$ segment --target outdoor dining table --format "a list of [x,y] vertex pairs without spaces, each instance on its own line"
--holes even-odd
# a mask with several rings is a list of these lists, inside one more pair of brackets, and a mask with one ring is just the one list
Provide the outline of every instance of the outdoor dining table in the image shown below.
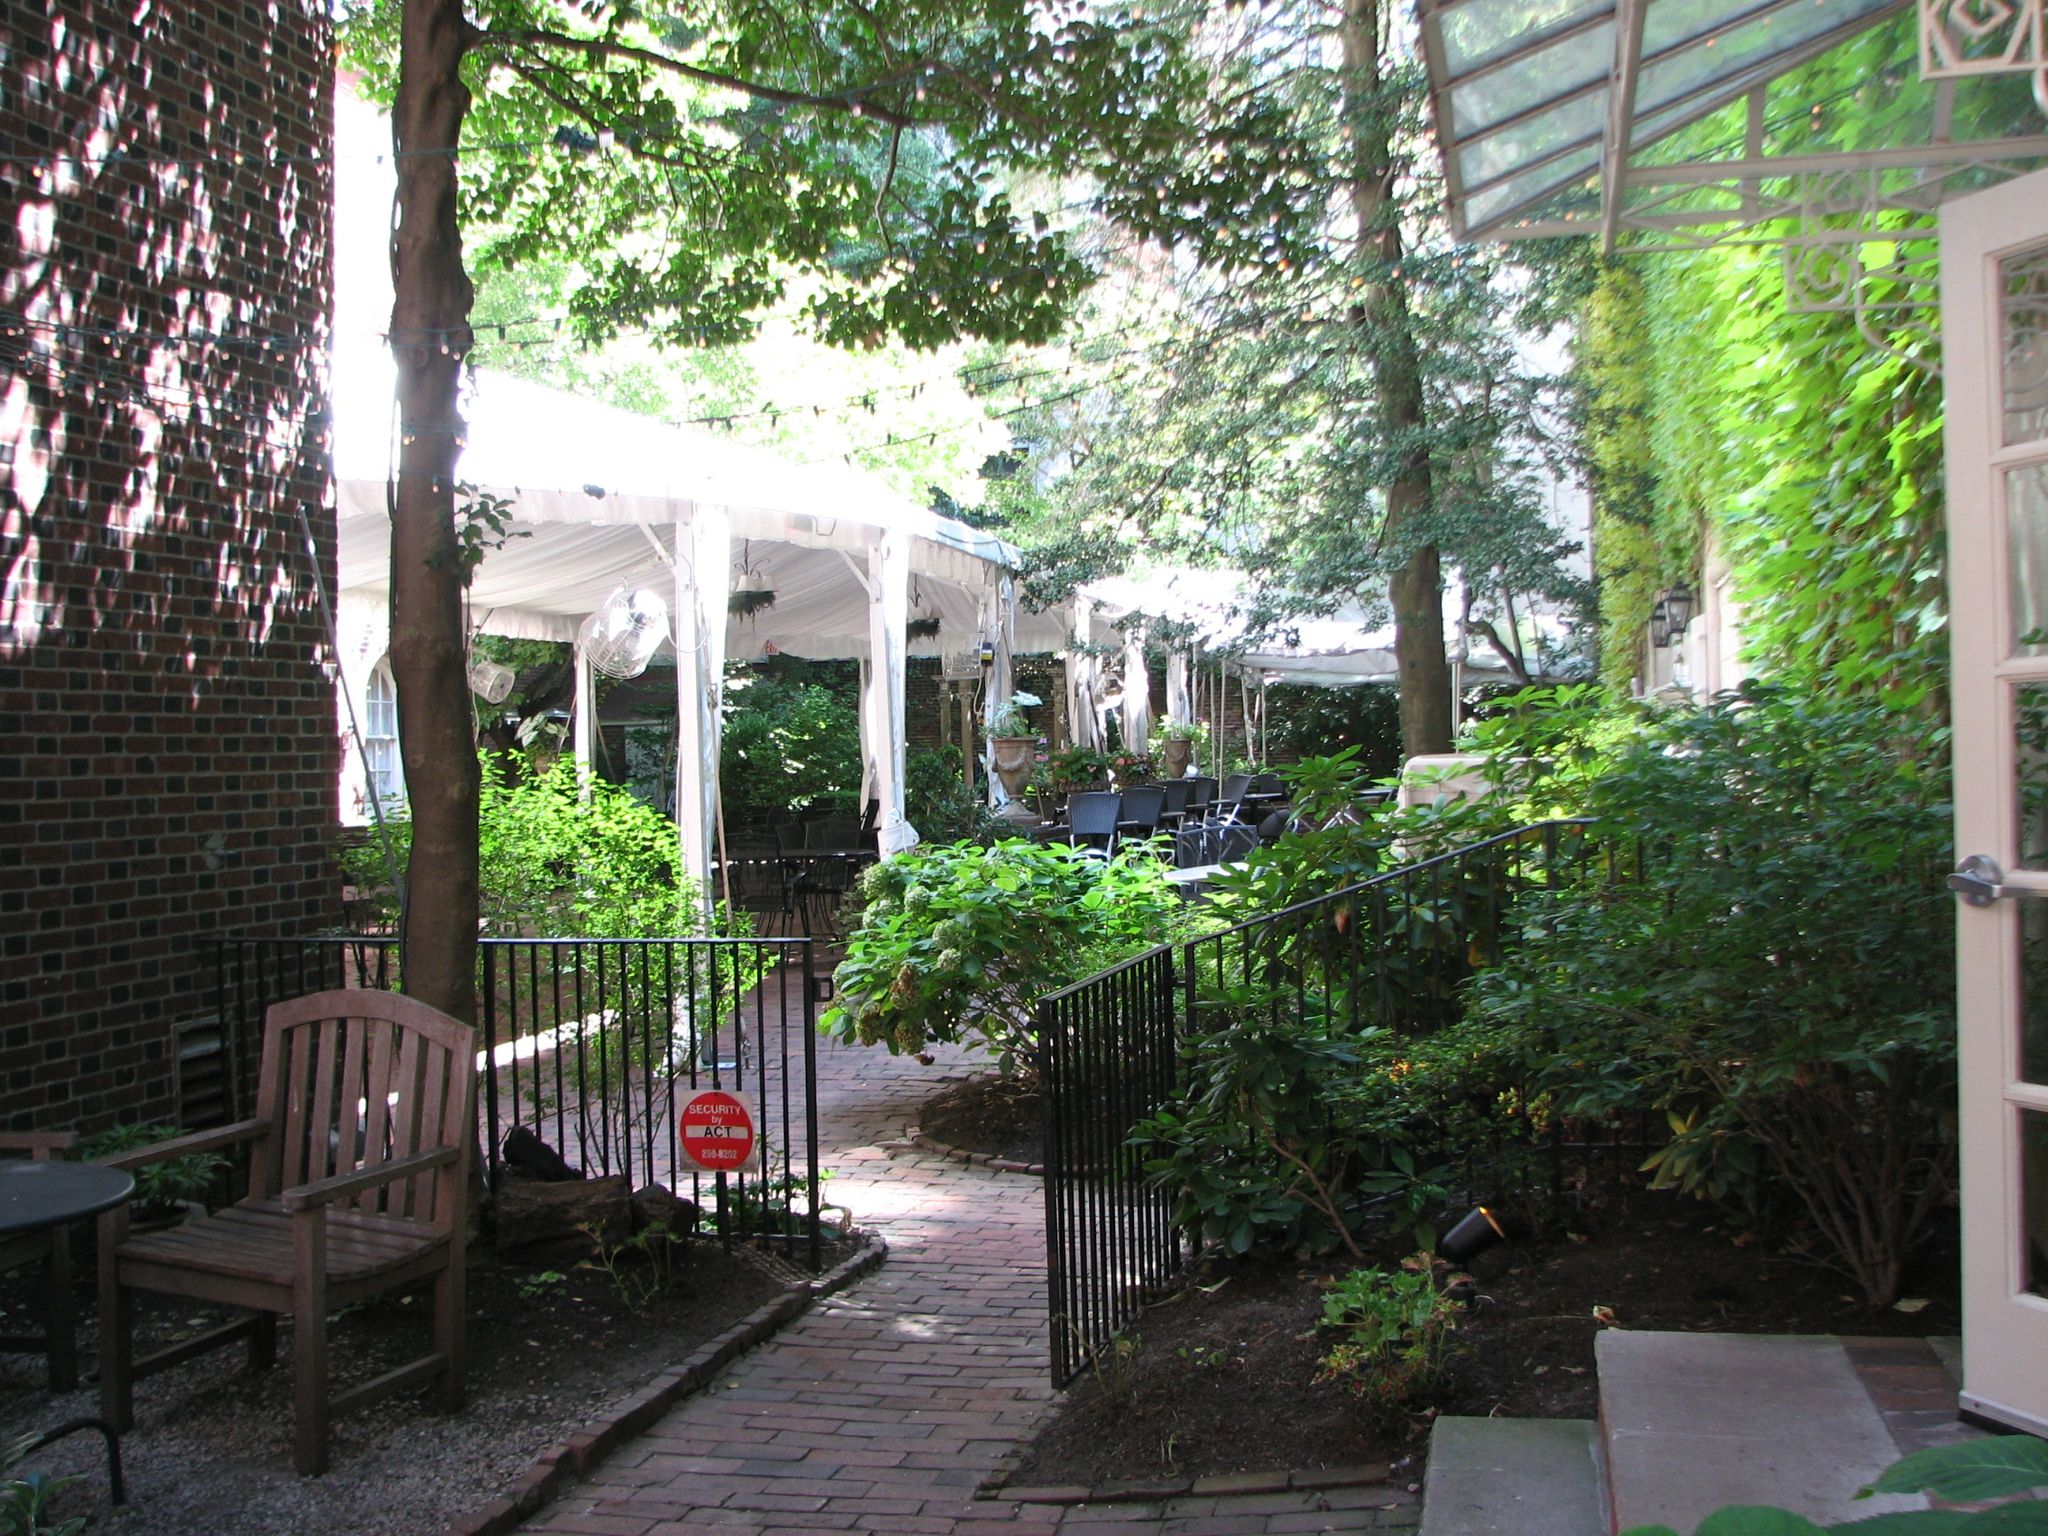
[[[37,1160],[0,1162],[0,1236],[50,1232],[52,1247],[46,1271],[52,1312],[68,1307],[70,1283],[68,1226],[126,1202],[134,1191],[132,1174],[96,1164]],[[107,1450],[111,1500],[116,1506],[126,1503],[116,1430],[102,1418],[81,1416],[38,1435],[24,1448],[25,1455],[81,1430],[94,1430],[103,1437]],[[49,1323],[54,1337],[55,1318]]]

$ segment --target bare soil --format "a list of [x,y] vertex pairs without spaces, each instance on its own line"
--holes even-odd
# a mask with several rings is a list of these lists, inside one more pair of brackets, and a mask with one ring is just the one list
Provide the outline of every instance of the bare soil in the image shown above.
[[919,1127],[925,1136],[937,1142],[1030,1164],[1043,1162],[1042,1099],[1033,1085],[997,1075],[983,1075],[947,1085],[921,1107]]
[[[1353,1265],[1343,1254],[1309,1261],[1217,1260],[1202,1264],[1185,1290],[1145,1311],[1119,1350],[1076,1380],[1010,1477],[1012,1485],[1101,1485],[1125,1479],[1380,1464],[1419,1479],[1430,1422],[1437,1413],[1582,1418],[1595,1414],[1594,1339],[1606,1327],[1659,1330],[1925,1336],[1960,1332],[1958,1251],[1952,1226],[1924,1245],[1909,1273],[1902,1308],[1871,1314],[1844,1280],[1789,1247],[1790,1233],[1759,1236],[1698,1201],[1643,1189],[1625,1179],[1602,1190],[1581,1192],[1510,1227],[1514,1238],[1473,1261],[1476,1295],[1461,1317],[1455,1349],[1443,1383],[1404,1423],[1369,1427],[1340,1383],[1314,1380],[1331,1339],[1319,1331],[1323,1291]],[[1020,1127],[1037,1125],[1037,1100],[996,1078],[982,1078],[944,1090],[925,1106],[920,1123],[928,1134],[957,1146],[1016,1157]],[[1389,1267],[1403,1256],[1392,1246],[1371,1259]]]
[[[138,1383],[136,1429],[121,1438],[129,1505],[108,1513],[104,1456],[96,1435],[75,1436],[36,1455],[25,1467],[78,1477],[58,1511],[94,1515],[92,1530],[135,1536],[221,1536],[221,1532],[350,1532],[354,1536],[422,1536],[506,1493],[539,1452],[586,1425],[605,1408],[781,1292],[797,1275],[789,1266],[737,1246],[728,1254],[714,1239],[677,1244],[665,1283],[645,1259],[622,1259],[615,1274],[589,1261],[514,1262],[474,1249],[468,1279],[468,1403],[458,1415],[440,1417],[425,1398],[400,1397],[335,1421],[331,1472],[312,1480],[292,1473],[290,1329],[282,1330],[277,1367],[252,1376],[240,1346],[231,1346]],[[424,1293],[350,1309],[332,1323],[333,1370],[342,1387],[429,1348],[430,1297]],[[48,1392],[41,1355],[0,1355],[0,1441],[98,1411],[96,1385],[57,1397]],[[140,1352],[200,1330],[223,1316],[197,1304],[146,1296],[138,1298]],[[0,1332],[30,1331],[27,1273],[0,1284]],[[81,1293],[83,1367],[92,1373],[96,1351],[90,1297]]]

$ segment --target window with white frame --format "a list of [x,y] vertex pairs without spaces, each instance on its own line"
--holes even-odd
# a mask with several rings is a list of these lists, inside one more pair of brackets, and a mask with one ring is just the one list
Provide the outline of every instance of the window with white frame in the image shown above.
[[383,806],[389,807],[401,804],[404,798],[404,784],[399,751],[397,706],[395,681],[387,661],[380,661],[372,671],[366,690],[363,726],[363,750],[367,788]]

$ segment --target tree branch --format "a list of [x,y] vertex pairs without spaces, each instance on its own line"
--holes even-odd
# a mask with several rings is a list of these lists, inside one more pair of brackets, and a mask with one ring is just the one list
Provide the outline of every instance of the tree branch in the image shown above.
[[556,48],[577,52],[594,59],[609,58],[627,60],[761,100],[873,118],[898,129],[918,126],[918,119],[869,99],[873,94],[908,83],[922,66],[913,64],[891,76],[831,92],[817,93],[788,90],[689,64],[658,51],[604,38],[581,38],[535,27],[516,31],[486,31],[477,33],[470,46],[476,51],[501,51],[518,48]]

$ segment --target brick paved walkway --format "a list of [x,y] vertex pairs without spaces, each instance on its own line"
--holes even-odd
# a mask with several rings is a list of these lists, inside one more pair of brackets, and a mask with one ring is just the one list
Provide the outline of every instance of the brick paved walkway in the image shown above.
[[1174,1500],[1159,1504],[1048,1506],[971,1497],[995,1462],[1026,1437],[1047,1403],[1041,1192],[1036,1179],[972,1169],[908,1149],[888,1147],[941,1076],[972,1070],[966,1057],[949,1057],[934,1071],[872,1049],[820,1045],[821,1161],[835,1172],[825,1195],[889,1241],[890,1259],[874,1276],[821,1305],[730,1370],[714,1389],[689,1400],[521,1529],[564,1536],[674,1536],[709,1531],[770,1536],[819,1531],[898,1533],[902,1536],[1079,1536],[1146,1529],[1167,1536],[1241,1536],[1320,1531],[1413,1530],[1414,1502],[1391,1486]]

